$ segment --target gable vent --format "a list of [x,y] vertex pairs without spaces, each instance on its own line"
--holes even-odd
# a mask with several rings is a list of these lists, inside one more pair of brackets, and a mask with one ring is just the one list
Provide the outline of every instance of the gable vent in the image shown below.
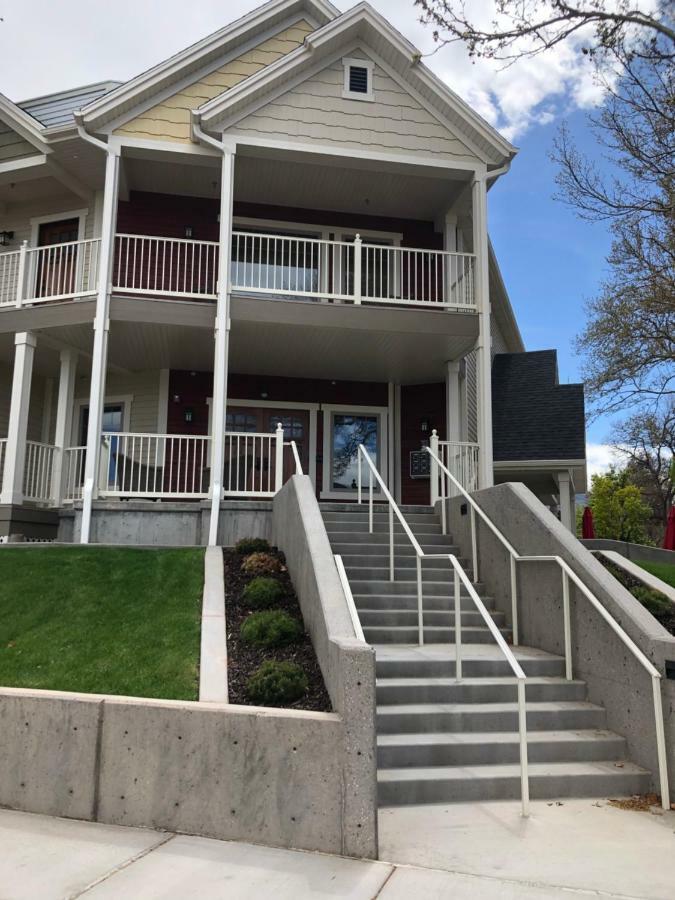
[[349,91],[354,93],[369,94],[369,89],[368,81],[369,73],[366,67],[352,65],[349,69]]

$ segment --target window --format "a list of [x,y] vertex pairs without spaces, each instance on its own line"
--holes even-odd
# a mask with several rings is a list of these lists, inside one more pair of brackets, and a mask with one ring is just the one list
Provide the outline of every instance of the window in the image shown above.
[[364,59],[343,59],[344,75],[343,98],[367,101],[374,101],[372,82],[374,65],[372,61]]
[[[323,435],[323,473],[321,498],[338,499],[356,496],[358,484],[358,448],[362,443],[379,471],[387,482],[387,407],[345,406],[323,407],[324,430]],[[368,489],[369,479],[369,467],[362,461],[361,482],[363,488]],[[374,494],[380,494],[379,484],[374,480]]]

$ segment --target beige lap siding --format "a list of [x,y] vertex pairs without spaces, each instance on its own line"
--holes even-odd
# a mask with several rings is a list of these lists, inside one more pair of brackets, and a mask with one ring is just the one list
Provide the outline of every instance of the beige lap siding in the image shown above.
[[[408,154],[422,152],[426,155],[475,162],[475,157],[461,139],[442,124],[393,79],[376,65],[373,72],[373,102],[343,98],[344,68],[340,58],[314,76],[234,125],[227,133],[302,142],[313,141],[372,152],[382,151]],[[364,54],[358,53],[356,58],[365,58]],[[355,58],[351,52],[348,58]]]
[[313,29],[306,21],[300,21],[277,35],[263,42],[257,47],[244,53],[238,58],[220,66],[194,83],[186,87],[115,130],[114,134],[145,138],[189,142],[191,138],[190,111],[204,104],[299,46]]
[[[117,398],[132,397],[129,428],[130,432],[157,433],[158,404],[159,400],[159,370],[147,370],[124,375],[109,372],[106,381],[106,400],[113,401]],[[89,378],[77,378],[76,394],[76,409],[80,408],[78,401],[89,402]],[[73,420],[73,437],[77,443],[80,438],[80,421]]]
[[31,242],[32,232],[31,219],[58,215],[63,213],[63,219],[69,219],[71,211],[87,208],[88,214],[85,219],[84,238],[90,238],[94,236],[94,204],[93,200],[88,206],[83,200],[65,195],[61,195],[53,197],[49,197],[27,204],[9,206],[6,212],[0,212],[0,231],[14,231],[14,236],[9,246],[2,249],[11,250],[19,249],[23,240]]
[[36,148],[14,131],[2,122],[0,122],[0,162],[6,162],[11,160],[24,158],[39,154]]

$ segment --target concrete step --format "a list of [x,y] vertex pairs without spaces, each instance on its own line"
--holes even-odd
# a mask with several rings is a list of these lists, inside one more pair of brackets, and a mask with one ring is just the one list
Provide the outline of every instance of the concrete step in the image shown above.
[[[384,567],[379,565],[367,566],[355,566],[344,564],[350,581],[371,580],[389,581],[390,570],[388,564]],[[423,583],[435,581],[441,581],[450,586],[454,583],[454,571],[449,562],[445,562],[445,567],[436,567],[432,568],[424,562],[422,566],[422,577]],[[416,578],[416,568],[412,566],[407,567],[399,566],[395,562],[394,573],[395,581],[410,580],[412,575]]]
[[[358,606],[359,618],[363,627],[377,627],[381,628],[405,626],[416,627],[418,619],[417,609],[399,609],[395,607],[387,609],[375,608],[368,608],[367,604],[362,607]],[[451,613],[448,609],[435,610],[429,609],[425,606],[423,613],[423,622],[425,626],[433,626],[450,628],[455,629],[454,609]],[[461,611],[462,632],[467,628],[480,628],[485,627],[483,618],[478,612],[468,609]],[[499,628],[505,628],[505,614],[500,612],[491,611],[492,619]]]
[[[377,678],[376,685],[377,704],[382,706],[391,704],[470,703],[517,702],[517,685],[513,679],[507,677],[463,677],[461,683],[453,678]],[[529,677],[526,682],[526,700],[534,702],[567,701],[584,701],[587,697],[587,688],[585,682],[578,680],[568,681],[562,678],[540,677]]]
[[[390,806],[426,803],[444,803],[486,800],[517,799],[520,795],[520,770],[518,764],[477,766],[400,768],[378,770],[378,799],[380,806]],[[605,796],[625,796],[642,793],[648,789],[650,777],[648,772],[632,763],[609,761],[534,763],[529,768],[530,796],[534,799]]]
[[[455,678],[455,647],[441,647],[429,645],[405,648],[383,645],[376,648],[376,673],[378,679],[393,678]],[[505,658],[495,645],[471,645],[467,643],[463,647],[463,677],[512,677],[512,672]],[[533,651],[529,648],[511,647],[512,651],[528,677],[564,677],[564,658],[540,651]]]
[[[389,535],[389,527],[388,522],[374,520],[373,531],[370,532],[368,519],[356,520],[340,518],[339,520],[324,520],[324,524],[329,535],[335,532],[349,531],[355,534],[370,537],[374,534],[384,534]],[[433,519],[427,521],[415,523],[408,523],[412,532],[417,536],[431,534],[438,535],[442,534],[441,524]],[[394,524],[394,534],[400,537],[406,532],[397,519]]]
[[[324,512],[322,516],[326,525],[334,523],[356,523],[369,522],[369,517],[367,509],[349,513],[341,512]],[[413,527],[418,524],[427,524],[432,523],[441,525],[440,518],[435,515],[430,509],[428,513],[410,513],[404,516],[409,525]],[[387,512],[375,511],[373,517],[373,522],[388,526],[389,516]],[[394,525],[401,527],[398,518],[394,515]]]
[[[443,766],[471,766],[519,763],[519,736],[517,732],[477,733],[461,733],[384,734],[377,737],[377,759],[379,769]],[[554,762],[574,762],[624,760],[626,755],[626,743],[624,738],[610,731],[602,730],[576,730],[572,731],[533,731],[528,733],[528,758],[531,763]]]
[[[418,641],[418,632],[417,625],[411,626],[380,626],[363,624],[364,636],[368,644],[411,644]],[[455,628],[424,624],[423,635],[426,644],[455,644]],[[462,639],[474,644],[494,644],[494,639],[489,629],[485,626],[462,628]],[[511,630],[503,627],[499,629],[507,643],[511,638]]]
[[[367,532],[359,532],[347,527],[343,530],[327,530],[332,544],[355,543],[356,536],[361,536],[363,540],[362,546],[370,545],[374,546],[384,545],[389,546],[389,531],[382,531],[371,534]],[[439,533],[427,534],[420,534],[419,543],[425,551],[428,546],[436,549],[428,552],[441,552],[436,548],[440,547],[451,546],[452,542],[450,536]],[[412,547],[408,538],[402,531],[395,533],[395,546]]]
[[[388,595],[358,594],[353,596],[358,610],[364,609],[379,610],[392,610],[396,609],[407,610],[417,610],[417,595],[387,594]],[[424,612],[431,611],[442,611],[454,613],[454,596],[450,594],[423,596],[423,606]],[[467,593],[463,592],[460,598],[461,609],[471,612],[476,612],[476,606]],[[483,596],[483,601],[489,611],[492,607],[492,598]]]
[[[353,595],[370,594],[390,596],[400,595],[417,596],[417,580],[398,580],[392,582],[386,579],[355,579],[349,578],[350,585]],[[454,602],[454,593],[449,582],[439,581],[423,580],[423,597],[432,596],[443,596],[448,598],[452,597]],[[483,585],[474,585],[480,597]]]
[[[385,577],[389,578],[389,553],[388,546],[382,546],[379,553],[363,552],[353,552],[341,554],[345,568],[364,569],[371,570],[376,567],[386,573]],[[395,573],[398,577],[413,577],[416,570],[416,554],[402,554],[397,548],[394,555]],[[427,559],[422,562],[423,575],[436,572],[446,573],[451,569],[447,560],[433,560]],[[459,547],[451,546],[443,549],[456,556],[464,568],[468,568],[468,560],[459,554]]]
[[[342,536],[338,541],[335,536],[331,534],[330,541],[333,553],[343,556],[355,555],[367,557],[382,557],[388,561],[389,545],[387,536],[377,537],[377,541],[355,541],[353,536],[350,532],[348,537]],[[395,544],[395,557],[397,562],[410,558],[414,567],[416,564],[416,552],[409,540],[402,541],[397,537]],[[457,547],[450,543],[442,548],[435,546],[430,549],[430,553],[445,552],[450,553]],[[431,560],[427,560],[422,566],[434,564]],[[423,542],[421,542],[422,547],[426,550]]]
[[[441,703],[386,705],[377,707],[377,734],[445,732],[493,732],[518,731],[518,708],[515,702],[496,703]],[[605,709],[589,702],[571,701],[527,702],[527,728],[533,730],[604,729],[606,724]]]
[[[366,500],[367,494],[364,494],[364,502],[359,504],[355,501],[351,502],[337,501],[320,501],[320,508],[322,513],[331,513],[335,512],[346,513],[362,512],[367,515],[369,506]],[[434,511],[432,507],[428,505],[415,505],[405,504],[398,507],[406,517],[409,514],[425,514],[434,515]],[[385,513],[388,509],[388,502],[374,502],[374,510],[380,511]]]

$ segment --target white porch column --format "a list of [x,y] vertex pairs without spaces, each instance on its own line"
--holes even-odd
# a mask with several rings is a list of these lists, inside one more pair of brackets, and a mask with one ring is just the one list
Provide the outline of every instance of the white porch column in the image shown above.
[[65,449],[69,444],[71,436],[75,384],[78,353],[73,349],[63,349],[60,354],[60,371],[54,441],[56,447],[52,472],[52,482],[51,495],[57,507],[61,504],[63,496],[64,467],[65,461],[64,457]]
[[109,323],[109,311],[117,211],[120,161],[119,150],[108,148],[106,163],[99,264],[99,280],[94,328],[86,454],[84,475],[82,516],[80,542],[84,544],[89,542],[92,502],[97,493],[101,438],[105,393]]
[[230,315],[232,222],[235,151],[224,148],[222,162],[219,250],[219,277],[215,327],[215,340],[212,429],[211,440],[211,509],[208,545],[214,547],[217,543],[218,524],[223,488],[224,455],[226,418]]
[[460,365],[459,361],[449,361],[446,365],[446,440],[451,441],[462,441],[461,418],[460,375]]
[[574,534],[576,534],[576,522],[575,493],[573,480],[569,471],[557,473],[557,479],[559,491],[560,515],[561,523]]
[[475,286],[479,320],[479,337],[476,345],[477,357],[477,406],[479,457],[479,487],[483,488],[493,486],[492,400],[491,395],[491,338],[490,315],[486,180],[484,176],[475,178],[472,188],[473,202],[473,250],[476,257]]
[[36,345],[36,336],[31,332],[23,332],[15,334],[15,355],[7,439],[5,447],[5,457],[0,504],[21,504],[23,500],[23,482],[25,465],[27,432],[34,353]]

